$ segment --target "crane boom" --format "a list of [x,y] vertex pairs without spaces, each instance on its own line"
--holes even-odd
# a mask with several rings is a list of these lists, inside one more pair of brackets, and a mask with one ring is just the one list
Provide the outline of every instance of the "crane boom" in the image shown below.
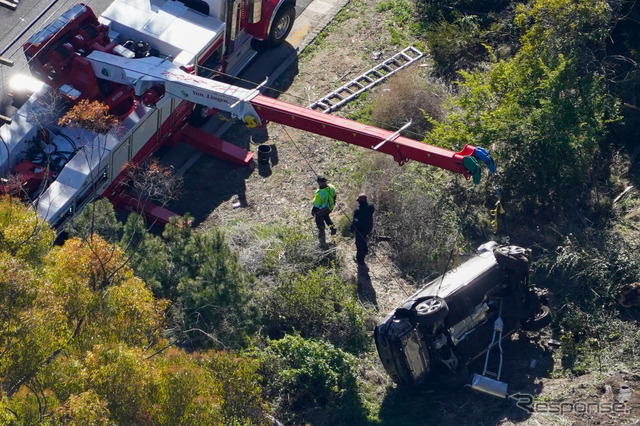
[[95,51],[87,56],[97,77],[117,83],[133,85],[136,94],[144,99],[157,99],[158,95],[168,95],[231,113],[251,126],[270,121],[335,139],[390,155],[401,165],[410,159],[464,175],[468,179],[473,176],[475,182],[479,180],[478,160],[485,162],[494,173],[495,167],[491,158],[483,149],[467,145],[458,153],[404,137],[398,133],[312,110],[262,95],[256,90],[247,89],[191,74],[167,60],[155,57],[130,59],[99,51]]
[[466,178],[472,175],[463,165],[463,157],[473,155],[475,148],[469,145],[465,146],[462,151],[458,153],[430,145],[401,136],[391,131],[360,123],[347,119],[294,105],[262,95],[252,98],[251,103],[262,120],[267,120],[335,139],[365,148],[372,149],[392,156],[401,165],[409,160],[413,160],[465,175]]

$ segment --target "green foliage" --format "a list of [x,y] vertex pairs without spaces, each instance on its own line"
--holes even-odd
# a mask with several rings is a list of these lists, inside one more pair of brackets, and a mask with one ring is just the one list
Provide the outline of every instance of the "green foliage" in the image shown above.
[[382,13],[388,11],[392,11],[392,21],[396,24],[400,25],[404,25],[408,24],[412,22],[412,18],[413,10],[412,4],[404,0],[383,0],[377,4],[376,9],[377,12]]
[[546,273],[544,280],[553,294],[555,305],[563,307],[555,312],[554,324],[562,338],[562,365],[573,373],[586,372],[604,360],[610,365],[621,362],[631,366],[640,361],[640,356],[635,349],[633,325],[622,320],[616,302],[616,297],[623,285],[637,280],[640,266],[640,259],[634,242],[627,242],[623,236],[610,231],[596,231],[588,229],[581,238],[569,235],[555,253],[544,257],[538,264],[538,273]]
[[482,45],[484,32],[480,26],[476,17],[470,16],[450,22],[446,21],[440,21],[429,26],[424,35],[433,58],[437,74],[445,78],[460,70],[472,68],[479,62],[485,59],[487,54],[486,48]]
[[[50,229],[41,227],[42,236],[34,234],[24,244],[33,244],[35,249],[0,251],[0,407],[0,424],[172,424],[266,424],[256,361],[223,353],[199,354],[168,348],[172,345],[161,337],[167,303],[156,299],[144,282],[134,276],[123,251],[107,242],[95,233],[83,240],[72,237],[61,246],[37,246],[49,238]],[[191,247],[182,252],[189,257],[213,256],[212,249],[233,260],[231,254],[223,249],[223,239],[219,236],[210,240],[193,238]],[[32,217],[24,206],[5,204],[7,228],[21,229],[32,224]],[[224,292],[197,295],[230,304],[238,300]],[[228,265],[219,261],[202,274],[207,279]],[[191,230],[171,229],[167,231],[191,236]],[[226,272],[237,273],[232,262]],[[201,257],[192,261],[205,263]]]
[[50,248],[55,238],[55,233],[47,223],[38,218],[34,210],[26,206],[19,201],[3,195],[0,199],[0,252],[4,252],[21,259],[31,264],[37,263],[41,258]]
[[[606,125],[617,117],[616,102],[608,93],[602,77],[598,72],[583,69],[585,50],[602,36],[601,28],[589,32],[585,13],[598,23],[604,21],[602,2],[583,2],[555,1],[553,9],[543,9],[549,14],[542,14],[540,7],[548,3],[541,0],[534,3],[533,10],[541,12],[528,15],[531,21],[522,40],[522,47],[510,61],[496,61],[488,72],[463,73],[464,80],[461,84],[461,95],[456,101],[457,110],[452,113],[445,122],[439,123],[428,141],[440,145],[446,145],[458,140],[464,143],[471,142],[478,146],[491,147],[499,164],[504,168],[501,184],[510,198],[518,201],[522,210],[552,206],[560,199],[577,195],[575,189],[585,181],[595,152],[606,133]],[[576,29],[585,31],[560,31],[549,17],[566,19],[574,13],[580,16]]]
[[259,382],[258,370],[260,366],[258,361],[250,357],[238,356],[223,352],[210,353],[204,364],[221,385],[224,393],[224,400],[222,407],[225,414],[225,424],[249,424],[253,425],[272,424],[263,414],[266,410],[262,395],[262,389]]
[[106,199],[100,199],[91,203],[84,208],[80,214],[76,216],[66,225],[65,229],[70,237],[77,237],[84,240],[89,239],[94,233],[98,234],[110,243],[115,243],[118,239],[123,226],[117,219],[111,202]]
[[336,346],[353,353],[363,352],[369,344],[370,338],[364,325],[367,313],[357,299],[356,289],[330,270],[320,267],[305,275],[295,274],[282,277],[278,287],[266,295],[264,318],[264,322],[270,335],[280,337],[284,333],[298,332],[302,337],[328,340]]
[[270,341],[266,349],[255,354],[260,361],[264,387],[269,399],[276,403],[277,411],[285,417],[287,410],[298,415],[307,422],[322,416],[324,424],[352,424],[362,418],[362,405],[358,394],[359,388],[356,375],[357,361],[355,357],[336,348],[329,343],[305,339],[298,336],[287,335],[283,339]]
[[212,371],[206,367],[208,357],[195,354],[187,356],[180,350],[172,349],[162,356],[155,359],[153,365],[156,374],[154,382],[155,392],[154,398],[157,402],[151,409],[150,417],[154,423],[170,425],[223,424],[224,412],[221,406],[224,402],[223,390],[221,384],[215,378]]
[[89,425],[106,426],[110,423],[109,413],[106,402],[100,399],[94,390],[90,390],[76,395],[71,395],[63,406],[60,406],[53,414],[54,424],[63,424],[77,426]]
[[[181,218],[166,225],[162,238],[144,233],[143,222],[134,216],[126,223],[122,243],[127,246],[132,257],[132,265],[137,274],[152,286],[155,295],[173,301],[170,324],[175,339],[198,346],[210,346],[225,347],[242,345],[253,323],[255,311],[251,305],[249,287],[251,279],[240,267],[237,254],[232,251],[226,243],[223,233],[214,228],[198,233],[188,223],[188,218]],[[140,241],[136,245],[129,242]]]
[[512,3],[517,3],[512,0],[420,0],[416,0],[416,8],[421,19],[427,22],[442,20],[453,20],[460,13],[482,15],[492,12],[498,12],[507,6]]
[[560,303],[573,303],[582,310],[591,312],[606,309],[612,309],[615,305],[615,296],[622,285],[637,280],[640,266],[640,259],[634,246],[615,233],[599,232],[587,232],[582,241],[570,234],[561,246],[556,249],[557,254],[548,268],[548,273],[559,290],[562,289]]

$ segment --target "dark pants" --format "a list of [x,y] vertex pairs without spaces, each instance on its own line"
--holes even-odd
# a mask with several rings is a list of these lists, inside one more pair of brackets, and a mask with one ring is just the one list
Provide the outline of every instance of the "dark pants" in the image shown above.
[[362,234],[357,232],[355,236],[356,254],[356,259],[358,263],[364,263],[365,256],[368,254],[368,248],[367,241],[368,235]]
[[320,215],[321,214],[319,214],[315,216],[315,220],[318,230],[322,232],[325,228],[325,223],[331,227],[333,223],[330,217],[330,212],[328,213]]

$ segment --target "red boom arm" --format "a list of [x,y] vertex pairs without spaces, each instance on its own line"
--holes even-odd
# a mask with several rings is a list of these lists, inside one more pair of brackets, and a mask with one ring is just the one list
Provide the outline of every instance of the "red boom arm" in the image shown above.
[[468,144],[458,153],[430,145],[397,135],[393,132],[359,123],[354,121],[294,105],[262,95],[256,95],[250,102],[262,120],[267,120],[328,137],[366,148],[371,149],[391,155],[401,165],[410,159],[462,174],[468,179],[472,174],[462,163],[465,156],[473,156],[476,148]]

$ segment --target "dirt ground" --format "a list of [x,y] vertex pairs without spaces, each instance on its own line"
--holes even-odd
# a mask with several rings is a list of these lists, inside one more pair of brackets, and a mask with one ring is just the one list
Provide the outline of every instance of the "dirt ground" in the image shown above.
[[[538,334],[517,334],[505,346],[504,379],[510,383],[509,392],[535,395],[534,413],[518,407],[516,399],[502,401],[464,389],[456,392],[443,392],[431,390],[409,394],[392,386],[375,354],[363,362],[362,378],[380,403],[379,419],[381,424],[513,424],[536,425],[559,424],[640,424],[640,373],[623,369],[606,373],[595,372],[574,378],[554,378],[558,364],[557,347],[548,343],[553,337],[548,330]],[[309,213],[316,184],[315,173],[325,173],[338,192],[338,200],[334,218],[350,216],[355,204],[352,195],[362,190],[352,185],[354,164],[369,155],[380,155],[312,134],[271,123],[264,129],[248,129],[236,125],[223,137],[256,153],[260,143],[272,147],[270,162],[266,164],[253,163],[251,167],[236,167],[204,155],[184,177],[188,195],[171,207],[181,213],[189,212],[195,216],[196,227],[218,226],[224,228],[239,223],[307,223],[310,233],[314,232],[314,224]],[[336,89],[407,46],[392,44],[387,15],[376,11],[377,0],[351,2],[318,43],[302,55],[278,82],[270,95],[295,104],[305,106]],[[384,241],[374,242],[367,268],[358,269],[352,259],[355,249],[352,239],[337,235],[330,239],[331,249],[336,250],[344,261],[346,274],[359,284],[361,300],[374,308],[379,321],[417,289],[415,283],[406,282],[387,255],[390,249]],[[415,66],[428,66],[427,59]],[[246,206],[235,206],[246,199]]]

